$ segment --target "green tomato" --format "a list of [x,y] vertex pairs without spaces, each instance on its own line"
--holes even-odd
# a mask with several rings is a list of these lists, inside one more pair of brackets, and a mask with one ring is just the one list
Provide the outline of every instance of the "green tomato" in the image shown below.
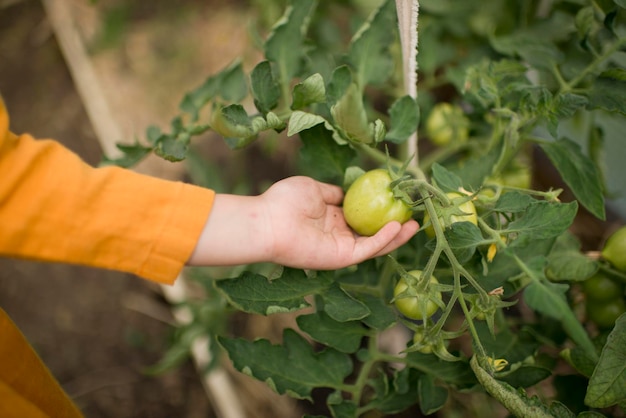
[[422,328],[418,328],[420,329],[416,330],[413,336],[413,344],[420,344],[420,348],[416,350],[424,354],[429,354],[433,352],[433,346],[432,342],[425,341],[425,330]]
[[626,272],[626,226],[623,226],[611,235],[608,239],[602,250],[602,257],[610,263],[617,269],[622,272]]
[[[436,302],[441,300],[441,292],[435,292],[435,296],[430,296],[428,293],[403,296],[398,296],[410,288],[404,277],[399,279],[394,289],[394,303],[399,312],[408,318],[418,320],[426,319],[432,316],[439,308]],[[413,270],[408,273],[418,279],[421,277],[422,270]],[[438,280],[432,275],[429,282],[432,284],[439,284]],[[425,312],[422,311],[422,307],[425,303]],[[427,315],[424,318],[424,313]]]
[[395,198],[390,188],[391,178],[387,170],[383,169],[375,169],[365,173],[355,180],[346,193],[343,203],[344,216],[348,225],[357,233],[364,236],[372,236],[390,221],[406,222],[411,218],[412,212],[409,206],[404,202]]
[[454,142],[462,143],[468,140],[469,122],[462,109],[458,106],[443,102],[435,105],[427,118],[425,126],[427,135],[433,143],[440,146],[444,146]]
[[602,272],[598,272],[593,276],[584,281],[582,285],[585,294],[589,300],[598,302],[614,300],[614,299],[623,298],[624,292],[622,285]]
[[589,318],[601,328],[611,328],[614,326],[616,319],[626,311],[626,304],[623,298],[619,298],[608,301],[587,301],[587,310]]
[[[476,208],[472,201],[467,201],[462,203],[457,207],[466,215],[452,215],[450,218],[451,224],[458,222],[469,222],[477,226],[478,221]],[[435,237],[435,232],[433,227],[430,224],[425,230],[427,236],[431,239]],[[447,197],[451,200],[453,200],[463,196],[460,193],[450,192],[446,193]],[[426,224],[430,219],[429,213],[426,213],[422,223]],[[444,223],[444,218],[439,218],[440,223]]]

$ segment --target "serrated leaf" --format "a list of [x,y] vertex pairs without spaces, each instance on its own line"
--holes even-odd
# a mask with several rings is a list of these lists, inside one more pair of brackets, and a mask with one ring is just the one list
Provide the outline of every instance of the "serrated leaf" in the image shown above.
[[348,56],[348,60],[355,72],[359,93],[369,84],[376,84],[384,82],[389,76],[393,67],[393,62],[389,50],[395,39],[395,31],[390,29],[396,27],[395,3],[390,0],[385,0],[379,8],[373,12],[365,23],[359,29],[352,38]]
[[475,225],[469,222],[454,222],[449,229],[448,227],[444,232],[447,240],[458,261],[463,264],[469,260],[475,252],[477,247],[485,242],[482,236],[480,229]]
[[349,356],[332,349],[326,349],[318,353],[314,352],[310,344],[301,336],[291,329],[285,329],[283,336],[283,345],[273,345],[268,341],[263,339],[252,342],[244,339],[219,338],[220,344],[226,349],[235,368],[244,373],[266,383],[279,394],[288,394],[293,397],[312,401],[311,394],[312,390],[320,387],[339,388],[343,386],[343,380],[352,373],[353,365]]
[[226,297],[232,305],[245,312],[266,315],[277,313],[297,311],[309,306],[304,297],[309,295],[323,292],[332,285],[332,280],[326,277],[308,278],[303,271],[289,269],[285,269],[281,277],[270,281],[265,277],[259,274],[248,272],[244,272],[240,277],[217,281],[215,285]]
[[281,84],[288,84],[299,72],[301,67],[304,50],[304,37],[312,14],[317,4],[315,0],[298,0],[289,5],[283,16],[274,26],[264,45],[265,55],[268,60],[276,64],[276,66]]
[[589,101],[588,109],[604,109],[613,112],[619,112],[624,116],[626,113],[626,70],[619,68],[615,68],[604,72],[594,80],[591,90],[588,95]]
[[241,102],[248,94],[248,86],[241,61],[237,61],[219,73],[217,77],[219,94],[226,102]]
[[468,387],[475,384],[476,380],[467,362],[465,361],[455,361],[453,362],[442,360],[433,354],[425,354],[415,351],[407,353],[406,358],[407,366],[415,368],[425,373],[430,374],[443,381],[457,385],[461,387]]
[[415,99],[408,95],[400,98],[393,103],[389,111],[391,129],[386,133],[385,140],[398,144],[406,141],[417,129],[420,119],[420,109]]
[[374,140],[374,133],[372,127],[369,122],[362,95],[359,89],[355,83],[351,83],[346,90],[341,98],[331,106],[330,111],[333,118],[334,126],[345,136],[347,140],[358,143],[371,144]]
[[498,377],[498,379],[507,383],[515,388],[525,388],[533,386],[551,376],[551,370],[544,367],[529,365],[523,365],[505,376]]
[[322,123],[326,124],[327,122],[323,117],[319,115],[301,111],[295,111],[291,113],[288,125],[288,130],[287,135],[292,136]]
[[386,329],[393,325],[396,321],[396,314],[382,298],[365,293],[357,294],[354,296],[367,306],[367,307],[371,313],[361,321],[371,328],[376,329],[381,331]]
[[548,263],[547,272],[548,276],[551,280],[576,281],[582,281],[592,276],[598,269],[598,263],[586,256],[580,251],[581,245],[578,239],[571,232],[567,231],[558,237],[552,250],[548,256]]
[[447,401],[448,395],[448,390],[440,386],[435,385],[433,376],[428,374],[424,374],[419,377],[418,384],[418,396],[420,409],[424,415],[431,415],[443,407]]
[[403,369],[394,371],[391,382],[386,375],[378,376],[374,379],[370,379],[370,385],[376,390],[376,396],[371,399],[371,406],[385,415],[398,414],[416,403],[415,395],[417,392],[418,378],[421,374],[413,368],[405,368]]
[[256,65],[251,74],[251,87],[256,108],[262,113],[266,114],[277,106],[281,94],[279,85],[275,79],[272,71],[272,67],[269,61],[263,61]]
[[356,156],[356,152],[350,147],[346,145],[339,145],[334,139],[332,133],[322,125],[318,124],[312,128],[300,132],[300,137],[304,145],[300,150],[300,156],[306,173],[320,180],[336,183],[341,183],[344,171],[349,167]]
[[454,173],[443,166],[435,162],[432,167],[432,176],[433,182],[437,184],[438,187],[447,192],[458,192],[459,188],[463,187],[463,183],[460,177],[459,177]]
[[180,139],[169,135],[165,135],[160,138],[155,147],[154,152],[161,157],[169,161],[176,162],[184,160],[187,154],[189,145],[189,141]]
[[[528,306],[535,311],[561,322],[564,329],[573,341],[584,350],[588,356],[593,359],[597,358],[595,348],[589,336],[569,306],[565,294],[569,287],[568,285],[562,284],[551,283],[544,279],[534,281],[524,289],[524,299]],[[542,277],[543,273],[539,271],[534,271],[537,276]]]
[[318,312],[313,314],[297,316],[297,321],[298,327],[316,341],[333,348],[344,353],[355,353],[360,347],[361,340],[367,335],[367,331],[359,321],[338,322],[324,312]]
[[[559,235],[570,227],[574,219],[577,212],[577,206],[576,202],[564,203],[555,203],[543,201],[535,201],[528,207],[523,216],[508,224],[504,232],[509,233],[513,233],[524,234],[534,240],[540,240],[555,237]],[[523,243],[518,238],[519,243]]]
[[626,314],[622,314],[616,321],[615,325],[609,336],[600,356],[598,363],[591,377],[585,400],[585,404],[592,407],[602,408],[626,402]]
[[557,141],[543,144],[540,146],[560,173],[564,181],[572,191],[581,204],[599,219],[605,220],[605,207],[601,177],[596,166],[590,158],[583,154],[578,144],[566,138],[563,138]]
[[341,288],[338,283],[335,282],[323,292],[319,293],[324,302],[324,311],[332,318],[337,321],[343,322],[363,319],[371,313],[365,304],[355,299]]
[[536,200],[526,194],[517,192],[509,192],[501,195],[496,204],[493,211],[504,213],[517,213],[525,211],[528,207],[536,201]]
[[115,158],[104,157],[100,164],[103,165],[114,165],[125,168],[131,167],[137,164],[153,151],[153,147],[147,147],[136,142],[135,144],[126,145],[124,144],[116,144],[116,147],[123,152],[122,156]]
[[314,103],[323,103],[326,99],[326,90],[323,78],[319,73],[315,73],[293,87],[293,101],[291,107],[294,110],[302,109]]

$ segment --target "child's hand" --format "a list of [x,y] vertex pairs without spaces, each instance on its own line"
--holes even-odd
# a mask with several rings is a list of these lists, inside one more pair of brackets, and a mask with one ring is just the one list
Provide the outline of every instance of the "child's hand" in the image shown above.
[[419,229],[416,220],[410,220],[402,225],[396,222],[389,223],[372,237],[363,237],[355,235],[345,222],[340,205],[344,194],[339,187],[319,182],[307,177],[291,177],[276,183],[260,196],[242,196],[218,194],[204,230],[188,263],[194,265],[233,265],[260,262],[271,262],[295,268],[322,270],[338,269],[359,263],[367,259],[388,253],[407,242]]

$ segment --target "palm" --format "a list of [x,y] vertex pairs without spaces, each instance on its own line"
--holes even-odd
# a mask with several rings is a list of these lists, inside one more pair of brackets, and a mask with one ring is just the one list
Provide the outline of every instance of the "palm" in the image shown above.
[[273,252],[277,262],[288,266],[315,269],[335,269],[355,264],[369,258],[390,252],[407,241],[417,230],[417,222],[410,221],[401,226],[397,223],[388,224],[373,237],[359,237],[346,224],[340,204],[343,198],[343,193],[339,187],[317,182],[307,177],[291,177],[275,184],[263,196],[271,222],[270,229],[273,242]]

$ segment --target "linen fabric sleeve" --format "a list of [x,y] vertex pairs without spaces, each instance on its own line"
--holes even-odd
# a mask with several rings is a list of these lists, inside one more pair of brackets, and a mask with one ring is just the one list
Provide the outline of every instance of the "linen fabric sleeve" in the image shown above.
[[181,182],[163,180],[116,167],[94,168],[85,163],[75,154],[55,141],[34,139],[31,135],[15,135],[9,131],[7,113],[0,99],[0,256],[6,256],[83,265],[132,273],[149,280],[170,284],[174,281],[193,251],[210,212],[214,197],[214,191]]

